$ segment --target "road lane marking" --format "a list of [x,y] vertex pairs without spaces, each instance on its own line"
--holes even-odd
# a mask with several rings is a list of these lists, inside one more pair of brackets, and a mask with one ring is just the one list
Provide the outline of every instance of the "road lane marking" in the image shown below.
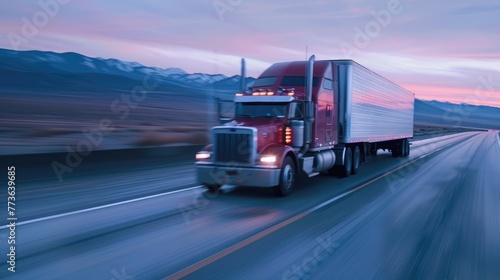
[[418,157],[394,169],[364,183],[355,188],[334,197],[307,210],[258,233],[219,252],[183,269],[168,277],[164,278],[166,280],[180,279],[187,276],[208,265],[264,237],[298,220],[330,204],[379,180],[415,162],[455,144],[456,143],[451,143],[431,152]]
[[[203,187],[201,186],[192,187],[173,191],[142,197],[128,200],[100,206],[69,212],[50,216],[40,218],[16,223],[17,226],[35,223],[38,222],[50,220],[63,217],[84,213],[103,209],[116,206],[145,200],[160,197],[182,192],[188,191],[201,188]],[[0,230],[9,228],[8,224],[3,226],[0,226]]]
[[497,135],[497,140],[500,147],[500,132],[498,132]]

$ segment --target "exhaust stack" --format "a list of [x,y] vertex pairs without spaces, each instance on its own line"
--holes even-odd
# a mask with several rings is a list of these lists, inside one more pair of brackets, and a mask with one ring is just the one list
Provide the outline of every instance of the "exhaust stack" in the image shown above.
[[311,132],[312,124],[314,121],[314,107],[312,101],[313,74],[314,63],[315,59],[315,55],[312,55],[308,61],[306,73],[306,88],[305,109],[305,113],[304,136],[304,143],[299,153],[300,156],[304,155],[307,151],[311,142]]
[[241,93],[245,93],[246,91],[246,63],[244,58],[242,58],[241,63],[241,74],[240,87]]

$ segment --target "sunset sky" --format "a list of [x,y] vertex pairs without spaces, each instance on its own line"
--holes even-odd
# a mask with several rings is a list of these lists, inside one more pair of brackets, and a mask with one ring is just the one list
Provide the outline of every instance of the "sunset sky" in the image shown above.
[[198,72],[234,75],[239,73],[239,62],[242,57],[247,59],[248,74],[255,77],[273,62],[306,59],[306,45],[308,55],[315,54],[318,60],[350,58],[412,91],[421,99],[488,105],[500,107],[500,3],[493,0],[466,1],[446,0],[442,1],[396,0],[382,1],[352,0],[328,1],[324,0],[300,1],[228,0],[178,1],[121,1],[29,0],[29,1],[0,1],[0,48],[64,52],[73,51],[92,57],[115,58],[164,68],[179,67],[190,73]]

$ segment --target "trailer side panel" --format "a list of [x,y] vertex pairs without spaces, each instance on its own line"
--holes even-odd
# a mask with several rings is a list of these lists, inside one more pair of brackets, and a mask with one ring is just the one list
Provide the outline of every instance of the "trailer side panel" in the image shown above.
[[343,115],[338,117],[341,121],[343,138],[339,138],[339,142],[344,143],[367,142],[376,142],[413,137],[414,99],[414,94],[351,60],[337,60],[332,62],[337,68],[337,76],[339,96],[339,113]]

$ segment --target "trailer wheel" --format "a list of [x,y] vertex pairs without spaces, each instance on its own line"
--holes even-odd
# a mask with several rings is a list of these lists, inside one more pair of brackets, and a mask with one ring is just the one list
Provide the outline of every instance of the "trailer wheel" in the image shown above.
[[406,156],[409,156],[410,154],[410,143],[408,139],[406,139],[407,149]]
[[351,175],[352,169],[352,151],[350,147],[347,147],[345,151],[345,155],[344,164],[342,168],[342,175],[343,177],[347,177]]
[[391,150],[392,152],[392,157],[399,157],[403,154],[402,153],[403,140],[397,140],[393,142]]
[[280,176],[280,180],[279,185],[274,187],[275,194],[278,196],[284,197],[290,194],[292,191],[294,187],[295,181],[295,167],[296,169],[295,164],[293,160],[288,156],[287,156],[284,161],[281,169]]
[[406,139],[402,139],[401,142],[401,157],[405,157],[407,152],[406,141]]
[[352,164],[351,174],[354,175],[358,172],[361,161],[361,154],[359,146],[356,146],[354,149]]

